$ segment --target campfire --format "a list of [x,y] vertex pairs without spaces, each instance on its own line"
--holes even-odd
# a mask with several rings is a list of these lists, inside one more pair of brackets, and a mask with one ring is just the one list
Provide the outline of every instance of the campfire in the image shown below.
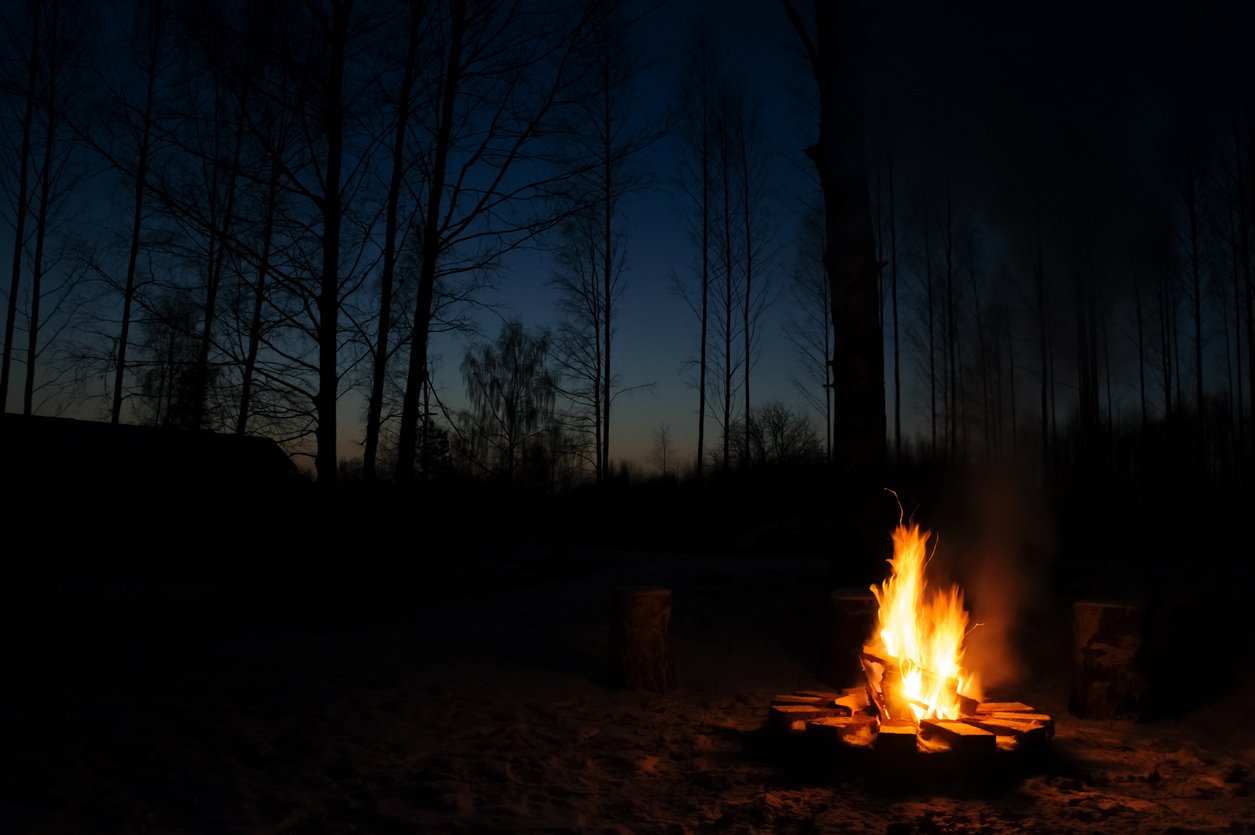
[[870,588],[876,616],[871,634],[863,636],[858,661],[862,682],[840,691],[805,690],[773,697],[769,727],[782,736],[801,736],[830,749],[865,749],[890,760],[936,753],[991,758],[999,751],[1033,752],[1045,749],[1054,730],[1054,718],[1018,701],[984,701],[977,674],[965,666],[965,639],[978,624],[971,623],[961,587],[930,588],[926,575],[931,534],[918,525],[900,522],[892,537],[891,573],[883,582]]

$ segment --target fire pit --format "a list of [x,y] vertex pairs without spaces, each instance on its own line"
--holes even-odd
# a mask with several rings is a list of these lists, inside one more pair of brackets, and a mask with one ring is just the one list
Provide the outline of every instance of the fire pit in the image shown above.
[[976,674],[964,667],[964,643],[970,629],[962,591],[956,584],[943,591],[929,590],[925,578],[930,534],[917,525],[899,524],[893,535],[892,574],[880,585],[870,587],[878,607],[874,630],[865,640],[858,659],[863,681],[857,686],[839,690],[805,690],[775,696],[771,701],[768,728],[777,738],[804,740],[823,753],[840,752],[867,757],[894,768],[920,764],[916,760],[996,764],[1002,756],[1035,756],[1047,750],[1055,729],[1053,717],[1023,702],[984,700]]

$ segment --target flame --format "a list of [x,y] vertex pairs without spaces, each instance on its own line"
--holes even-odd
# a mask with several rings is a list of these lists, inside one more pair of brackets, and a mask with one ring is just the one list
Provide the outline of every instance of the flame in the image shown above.
[[[893,705],[906,705],[916,721],[928,718],[957,719],[961,711],[960,695],[976,695],[976,677],[962,668],[968,614],[964,608],[962,588],[954,584],[947,591],[928,591],[924,571],[928,560],[926,545],[931,534],[915,524],[908,526],[900,523],[893,534],[894,557],[889,560],[893,573],[879,586],[872,585],[871,590],[879,605],[876,647],[896,666],[897,677],[885,673],[879,682],[886,701]],[[893,718],[912,718],[904,715]]]

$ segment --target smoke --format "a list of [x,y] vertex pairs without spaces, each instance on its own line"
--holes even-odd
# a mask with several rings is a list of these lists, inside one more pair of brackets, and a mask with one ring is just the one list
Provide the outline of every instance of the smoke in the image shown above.
[[1041,641],[1059,637],[1050,633],[1042,616],[1049,610],[1051,580],[1049,566],[1054,550],[1054,527],[1046,498],[1039,489],[1013,468],[993,465],[949,485],[944,502],[934,515],[937,554],[930,568],[930,583],[956,581],[962,588],[970,617],[964,667],[976,673],[985,696],[1013,697],[1012,687],[1029,673],[1031,657],[1040,649]]

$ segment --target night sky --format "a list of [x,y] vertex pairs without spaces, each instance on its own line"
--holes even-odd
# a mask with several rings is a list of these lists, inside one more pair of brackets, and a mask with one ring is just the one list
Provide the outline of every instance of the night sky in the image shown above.
[[[1072,241],[1082,229],[1094,248],[1100,283],[1109,290],[1114,399],[1121,410],[1134,402],[1126,286],[1130,275],[1146,269],[1156,247],[1181,270],[1180,176],[1194,162],[1201,177],[1223,178],[1232,136],[1252,100],[1255,71],[1245,37],[1253,28],[1248,4],[931,3],[887,2],[875,5],[868,45],[868,156],[876,208],[885,208],[887,159],[893,158],[904,371],[904,434],[924,430],[926,402],[917,374],[921,363],[921,205],[948,190],[975,280],[988,295],[1004,294],[1016,322],[1032,317],[1025,284],[1030,217],[1042,217],[1050,279],[1066,282]],[[675,291],[675,282],[690,280],[698,257],[688,232],[689,200],[676,184],[682,168],[676,139],[664,136],[640,158],[652,185],[633,197],[622,214],[628,242],[627,285],[616,336],[616,361],[623,386],[652,385],[615,403],[612,458],[645,460],[655,427],[666,423],[682,456],[690,457],[696,433],[696,398],[687,361],[696,356],[696,322]],[[813,86],[793,33],[777,3],[739,1],[706,4],[726,73],[745,80],[759,108],[770,157],[770,201],[775,259],[767,272],[778,299],[760,323],[760,351],[753,374],[756,401],[780,400],[799,410],[807,409],[795,383],[806,376],[784,330],[795,303],[788,291],[790,276],[803,265],[797,229],[801,207],[818,202],[803,147],[814,138]],[[634,92],[634,119],[649,124],[676,107],[685,40],[703,4],[697,0],[658,3],[632,34],[644,64]],[[554,322],[550,256],[539,250],[510,259],[483,301],[496,304],[498,313],[480,315],[481,339],[495,335],[499,315],[539,328]],[[455,406],[462,398],[458,367],[468,336],[434,338],[442,395]],[[352,392],[341,399],[341,456],[353,456],[359,450],[362,403]],[[1225,337],[1207,338],[1209,387],[1222,387],[1229,372]],[[1205,269],[1209,281],[1222,282],[1226,269],[1218,219],[1208,233]],[[103,217],[119,217],[105,179],[98,175],[88,187]],[[88,412],[99,407],[77,393],[49,401],[44,408]],[[1205,326],[1218,335],[1224,323],[1210,311]],[[84,391],[96,397],[105,387],[89,378]],[[20,409],[20,392],[10,390],[8,410]],[[10,261],[8,240],[0,244],[0,264]],[[10,127],[8,154],[17,141]]]

